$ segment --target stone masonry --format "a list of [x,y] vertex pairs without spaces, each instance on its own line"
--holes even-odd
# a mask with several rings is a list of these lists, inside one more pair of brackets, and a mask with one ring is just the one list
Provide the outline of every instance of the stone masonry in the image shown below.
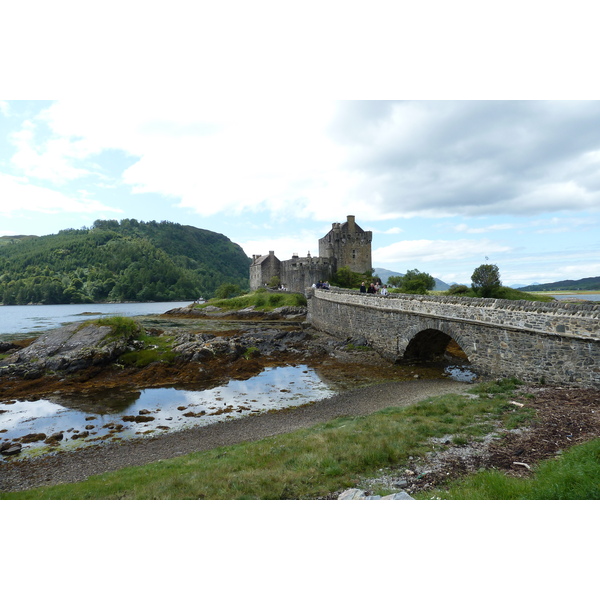
[[466,354],[473,370],[480,374],[498,377],[516,377],[525,381],[576,385],[583,387],[600,387],[600,305],[576,305],[558,302],[548,303],[504,300],[394,294],[384,297],[345,290],[309,290],[308,320],[316,328],[342,338],[363,337],[380,353],[391,360],[426,359],[442,355],[450,340],[454,340]]
[[365,231],[356,224],[355,217],[350,215],[345,223],[333,223],[330,232],[319,240],[319,257],[312,257],[309,252],[304,258],[294,254],[291,259],[280,261],[275,255],[274,251],[270,251],[268,255],[254,255],[250,268],[250,289],[254,290],[267,285],[274,276],[279,277],[280,282],[288,291],[303,292],[308,287],[320,281],[330,281],[340,267],[347,267],[354,272],[363,273],[372,269],[371,254],[372,231]]

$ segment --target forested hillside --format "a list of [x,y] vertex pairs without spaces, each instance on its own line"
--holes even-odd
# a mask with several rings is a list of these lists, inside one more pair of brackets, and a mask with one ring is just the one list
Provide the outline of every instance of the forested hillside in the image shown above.
[[600,290],[600,277],[591,277],[578,280],[565,280],[552,283],[540,284],[532,285],[520,288],[521,291],[553,291],[570,290],[593,291]]
[[13,238],[0,245],[0,302],[4,304],[22,304],[35,303],[50,304],[119,301],[162,301],[193,300],[200,296],[211,297],[218,286],[224,283],[239,285],[243,290],[248,287],[249,259],[240,247],[221,234],[168,222],[148,222],[126,219],[119,222],[115,220],[96,221],[91,229],[63,230],[57,234],[33,238],[24,236],[20,239]]

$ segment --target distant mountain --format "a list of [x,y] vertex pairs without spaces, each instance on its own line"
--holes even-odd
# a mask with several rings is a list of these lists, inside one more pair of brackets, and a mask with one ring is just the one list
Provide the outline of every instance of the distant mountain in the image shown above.
[[534,292],[539,291],[563,291],[567,290],[592,291],[600,291],[600,277],[590,277],[577,280],[565,280],[552,283],[538,284],[534,284],[520,288],[523,291],[530,291]]
[[[380,278],[384,284],[387,284],[388,278],[392,276],[404,276],[404,274],[392,271],[382,268],[374,268],[374,275]],[[436,278],[434,278],[436,284],[433,291],[444,291],[448,290],[450,286],[441,280]]]
[[243,289],[248,289],[250,260],[239,245],[235,244],[224,235],[206,230],[164,221],[160,223],[125,219],[119,222],[115,220],[97,220],[92,228],[70,229],[51,235],[18,239],[14,236],[0,246],[0,304],[58,304],[100,302],[193,300],[201,296],[212,297],[216,289],[223,283],[238,285]]
[[509,287],[513,289],[522,289],[529,286],[541,285],[537,282],[534,282],[530,284],[515,284],[507,287]]

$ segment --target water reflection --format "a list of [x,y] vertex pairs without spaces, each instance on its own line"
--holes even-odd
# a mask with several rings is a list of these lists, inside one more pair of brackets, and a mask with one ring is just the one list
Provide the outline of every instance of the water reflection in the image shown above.
[[[42,433],[49,437],[56,434],[63,434],[60,447],[67,448],[78,444],[110,439],[123,439],[141,435],[150,435],[218,422],[248,415],[300,405],[324,399],[333,393],[331,388],[319,378],[315,371],[305,365],[268,368],[253,378],[242,381],[230,381],[226,385],[199,391],[170,388],[149,389],[132,392],[118,392],[113,390],[84,395],[59,396],[33,401],[9,401],[0,404],[0,441],[16,440],[32,433]],[[26,444],[30,451],[49,447],[44,440]]]
[[470,383],[474,382],[477,377],[477,375],[468,368],[463,366],[448,366],[444,368],[444,373],[448,375],[452,379],[456,381]]

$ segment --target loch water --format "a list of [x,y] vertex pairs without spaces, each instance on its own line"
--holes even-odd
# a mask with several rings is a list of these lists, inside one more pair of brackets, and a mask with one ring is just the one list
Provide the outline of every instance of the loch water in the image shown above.
[[0,306],[0,342],[4,338],[15,335],[24,336],[28,334],[35,336],[49,330],[69,323],[111,316],[140,316],[154,314],[162,314],[173,308],[188,306],[192,301],[179,302],[123,303],[44,305],[6,306]]

